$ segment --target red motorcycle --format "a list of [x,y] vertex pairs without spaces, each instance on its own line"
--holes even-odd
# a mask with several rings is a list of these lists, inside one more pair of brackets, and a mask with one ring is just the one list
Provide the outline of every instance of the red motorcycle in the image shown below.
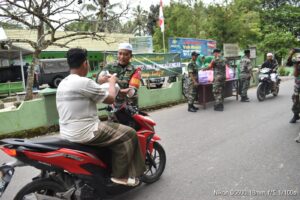
[[[0,168],[0,197],[2,196],[13,176],[16,167],[32,166],[42,171],[41,173],[19,191],[14,198],[16,200],[31,199],[29,198],[39,199],[56,200],[60,199],[67,200],[93,200],[107,198],[123,193],[136,187],[131,187],[115,184],[110,181],[111,169],[111,151],[107,148],[99,148],[72,143],[62,139],[53,137],[29,140],[23,139],[4,139],[0,141],[1,149],[8,155],[16,159],[16,161],[4,164]],[[149,118],[147,114],[140,111],[136,108],[128,105],[123,105],[118,108],[113,108],[112,111],[120,123],[131,126],[136,130],[139,139],[141,150],[145,158],[146,170],[140,180],[140,182],[148,183],[152,183],[158,180],[162,174],[164,170],[166,162],[166,155],[164,149],[158,142],[160,138],[154,131],[155,122]]]

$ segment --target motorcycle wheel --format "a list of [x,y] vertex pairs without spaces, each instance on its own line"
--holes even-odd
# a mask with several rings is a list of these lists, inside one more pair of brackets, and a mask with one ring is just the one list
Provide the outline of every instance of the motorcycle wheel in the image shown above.
[[40,194],[49,196],[53,197],[57,197],[57,193],[66,191],[66,190],[63,185],[60,184],[56,182],[51,179],[45,178],[47,179],[41,179],[35,180],[24,186],[16,195],[14,199],[15,200],[33,199],[37,198],[35,196],[35,194]]
[[257,91],[257,97],[258,101],[264,101],[266,96],[266,93],[264,84],[260,83],[258,86]]
[[279,84],[276,88],[276,90],[272,93],[274,97],[278,96],[279,90]]
[[142,175],[141,181],[145,183],[150,184],[157,181],[159,179],[163,172],[165,168],[166,162],[166,156],[165,152],[163,148],[159,143],[155,142],[153,145],[153,152],[150,154],[150,151],[149,153],[150,157],[151,155],[152,161],[156,164],[151,163],[146,157],[146,172],[145,170],[143,177]]

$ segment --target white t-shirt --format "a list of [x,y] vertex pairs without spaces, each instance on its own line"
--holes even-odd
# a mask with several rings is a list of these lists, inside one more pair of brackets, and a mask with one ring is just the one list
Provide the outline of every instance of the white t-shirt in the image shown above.
[[94,81],[85,77],[81,77],[75,74],[71,74],[63,79],[59,85],[56,96],[56,100],[57,108],[59,116],[60,132],[61,137],[72,142],[83,143],[87,142],[94,138],[94,133],[98,128],[100,121],[97,114],[97,109],[96,104],[105,100],[108,95],[108,89],[103,89]]

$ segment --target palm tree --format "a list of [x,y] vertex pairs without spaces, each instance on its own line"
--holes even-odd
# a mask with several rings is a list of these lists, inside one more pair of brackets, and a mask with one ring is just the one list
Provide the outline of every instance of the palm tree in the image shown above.
[[135,27],[133,31],[133,33],[137,33],[136,35],[140,36],[145,35],[145,34],[147,31],[147,22],[148,12],[142,9],[140,5],[138,5],[133,11],[133,15],[135,19],[134,18],[134,23],[133,23]]
[[92,3],[87,3],[83,4],[81,9],[82,11],[86,11],[88,12],[92,10],[93,14],[86,16],[85,21],[87,21],[90,25],[89,30],[95,32],[116,32],[120,31],[121,27],[120,18],[121,17],[127,13],[128,7],[128,6],[120,12],[115,14],[114,9],[118,7],[121,9],[121,5],[120,3],[110,4],[109,0],[93,0]]

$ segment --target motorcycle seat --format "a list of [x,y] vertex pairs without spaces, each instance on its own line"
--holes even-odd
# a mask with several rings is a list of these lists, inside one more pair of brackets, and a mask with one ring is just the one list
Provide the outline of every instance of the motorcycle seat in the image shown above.
[[109,153],[109,149],[106,147],[89,146],[87,145],[76,143],[71,142],[63,139],[59,137],[45,137],[41,138],[36,138],[29,140],[35,144],[42,145],[43,145],[60,148],[63,148],[72,149],[89,153],[91,153],[100,157]]

